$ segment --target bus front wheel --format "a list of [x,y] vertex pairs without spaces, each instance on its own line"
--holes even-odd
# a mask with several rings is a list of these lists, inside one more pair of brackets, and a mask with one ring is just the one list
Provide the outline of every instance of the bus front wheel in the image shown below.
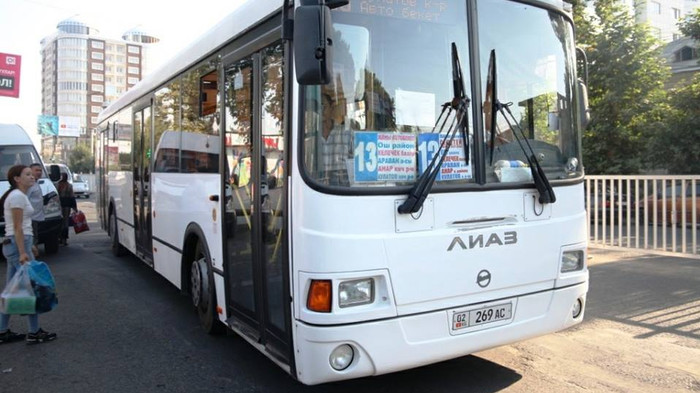
[[191,299],[196,310],[203,328],[209,334],[217,334],[223,332],[223,324],[219,321],[216,309],[216,298],[213,277],[213,272],[211,271],[208,256],[201,243],[198,242],[196,247],[194,260],[192,261],[190,275],[190,291]]

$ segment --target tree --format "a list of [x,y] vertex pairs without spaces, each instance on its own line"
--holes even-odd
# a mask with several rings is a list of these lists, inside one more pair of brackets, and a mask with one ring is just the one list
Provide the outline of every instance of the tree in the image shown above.
[[671,92],[670,104],[671,110],[667,118],[668,126],[662,132],[658,133],[652,143],[653,158],[658,165],[664,167],[672,174],[695,174],[700,173],[700,104],[700,74],[696,74],[691,84]]
[[94,159],[90,147],[86,144],[78,144],[70,153],[68,159],[69,165],[73,172],[82,173],[90,173],[94,171]]
[[[651,144],[652,157],[658,166],[666,168],[672,174],[695,174],[700,173],[700,104],[700,74],[696,74],[690,85],[671,91],[669,100],[671,109],[667,117],[668,126],[661,132],[657,134]],[[685,35],[700,41],[700,8],[688,16],[679,24],[680,31]]]
[[660,55],[661,47],[660,42],[652,36],[647,27],[635,23],[633,14],[622,4],[615,0],[594,0],[593,13],[587,11],[583,0],[570,1],[574,6],[578,43],[586,52],[589,63],[589,101],[591,109],[591,121],[583,136],[583,155],[587,173],[592,174],[614,173],[619,174],[636,173],[651,162],[647,153],[649,137],[663,125],[663,116],[667,109],[663,84],[670,74],[668,69]]
[[687,15],[683,20],[679,22],[679,28],[682,33],[686,36],[694,38],[696,40],[700,40],[700,7],[693,12]]

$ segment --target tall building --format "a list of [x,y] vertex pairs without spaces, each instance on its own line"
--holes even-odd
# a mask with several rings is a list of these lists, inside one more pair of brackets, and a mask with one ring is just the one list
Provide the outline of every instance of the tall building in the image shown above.
[[134,29],[125,32],[121,39],[113,39],[100,36],[100,31],[75,17],[59,22],[55,33],[41,40],[42,66],[42,114],[58,116],[60,125],[57,136],[42,136],[42,155],[49,161],[67,161],[67,154],[77,143],[86,143],[91,145],[91,131],[96,125],[98,115],[105,105],[134,85],[148,72],[148,54],[150,45],[157,43],[159,39],[140,30]]

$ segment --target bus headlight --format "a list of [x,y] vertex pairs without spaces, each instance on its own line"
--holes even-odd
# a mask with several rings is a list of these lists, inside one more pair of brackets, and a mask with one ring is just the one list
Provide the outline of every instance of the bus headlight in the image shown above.
[[346,307],[355,306],[372,303],[374,300],[374,281],[372,278],[363,279],[340,282],[338,291],[339,297],[339,305],[341,308]]
[[570,251],[564,251],[562,255],[562,260],[560,272],[563,273],[581,270],[583,269],[584,254],[582,250],[574,250]]

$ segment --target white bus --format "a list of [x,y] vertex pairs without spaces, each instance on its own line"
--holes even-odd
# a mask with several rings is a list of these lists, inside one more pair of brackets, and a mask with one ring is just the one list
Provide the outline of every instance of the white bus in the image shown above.
[[99,216],[117,254],[130,251],[191,297],[206,332],[235,331],[302,383],[311,384],[389,373],[441,361],[571,327],[582,321],[588,284],[581,134],[586,118],[585,85],[578,80],[571,11],[559,0],[481,0],[401,1],[258,0],[246,2],[154,74],[137,84],[100,114],[98,128]]

